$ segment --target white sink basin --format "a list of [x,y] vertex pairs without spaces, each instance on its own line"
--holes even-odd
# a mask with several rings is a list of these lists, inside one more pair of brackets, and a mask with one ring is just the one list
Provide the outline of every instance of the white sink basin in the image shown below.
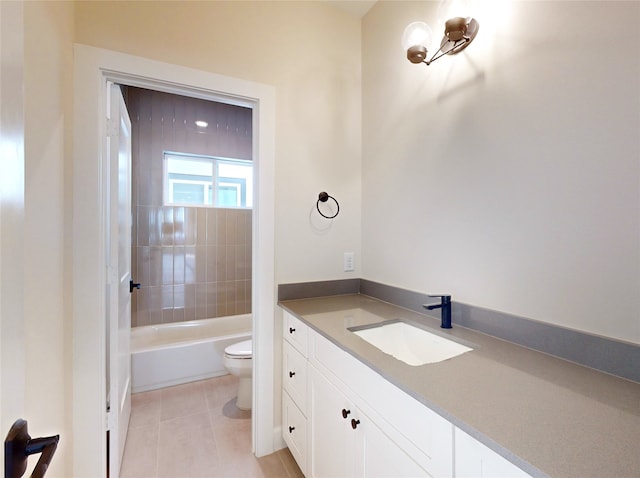
[[401,321],[387,323],[377,326],[351,331],[372,345],[384,352],[412,366],[417,366],[432,363],[436,363],[460,355],[473,349],[429,332],[423,329]]

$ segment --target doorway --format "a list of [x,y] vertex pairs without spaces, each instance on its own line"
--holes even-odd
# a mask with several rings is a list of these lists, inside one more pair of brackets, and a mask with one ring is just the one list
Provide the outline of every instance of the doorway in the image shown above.
[[102,154],[105,129],[106,81],[250,107],[253,111],[253,156],[256,161],[255,207],[253,217],[252,276],[252,297],[254,349],[254,409],[252,423],[253,451],[258,456],[268,455],[280,447],[274,416],[274,377],[273,362],[275,293],[274,276],[274,184],[275,94],[273,87],[82,45],[74,45],[74,150],[73,203],[74,213],[73,236],[73,335],[73,452],[74,474],[80,476],[104,476],[106,471],[105,408],[105,340],[105,252],[109,242],[106,234],[104,169],[106,165]]
[[139,287],[132,296],[132,327],[183,322],[251,313],[251,262],[253,191],[252,108],[128,86],[123,89],[132,124],[132,275]]

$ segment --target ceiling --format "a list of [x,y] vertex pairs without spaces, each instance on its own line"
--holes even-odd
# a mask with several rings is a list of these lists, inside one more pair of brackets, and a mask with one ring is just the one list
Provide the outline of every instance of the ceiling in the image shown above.
[[324,0],[329,2],[331,5],[344,11],[346,11],[357,16],[362,17],[369,11],[376,2],[376,0]]

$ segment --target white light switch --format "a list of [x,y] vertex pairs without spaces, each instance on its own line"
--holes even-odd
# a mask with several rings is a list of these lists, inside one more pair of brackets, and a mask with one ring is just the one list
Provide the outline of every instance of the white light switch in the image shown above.
[[345,252],[344,255],[344,271],[346,272],[350,272],[355,270],[355,266],[354,253],[352,252]]

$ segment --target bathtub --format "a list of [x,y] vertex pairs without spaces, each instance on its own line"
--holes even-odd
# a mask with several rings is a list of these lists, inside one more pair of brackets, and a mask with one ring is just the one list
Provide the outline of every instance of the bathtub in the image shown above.
[[224,350],[228,345],[252,338],[252,314],[225,317],[131,328],[131,360],[132,392],[136,393],[228,374],[223,364]]

